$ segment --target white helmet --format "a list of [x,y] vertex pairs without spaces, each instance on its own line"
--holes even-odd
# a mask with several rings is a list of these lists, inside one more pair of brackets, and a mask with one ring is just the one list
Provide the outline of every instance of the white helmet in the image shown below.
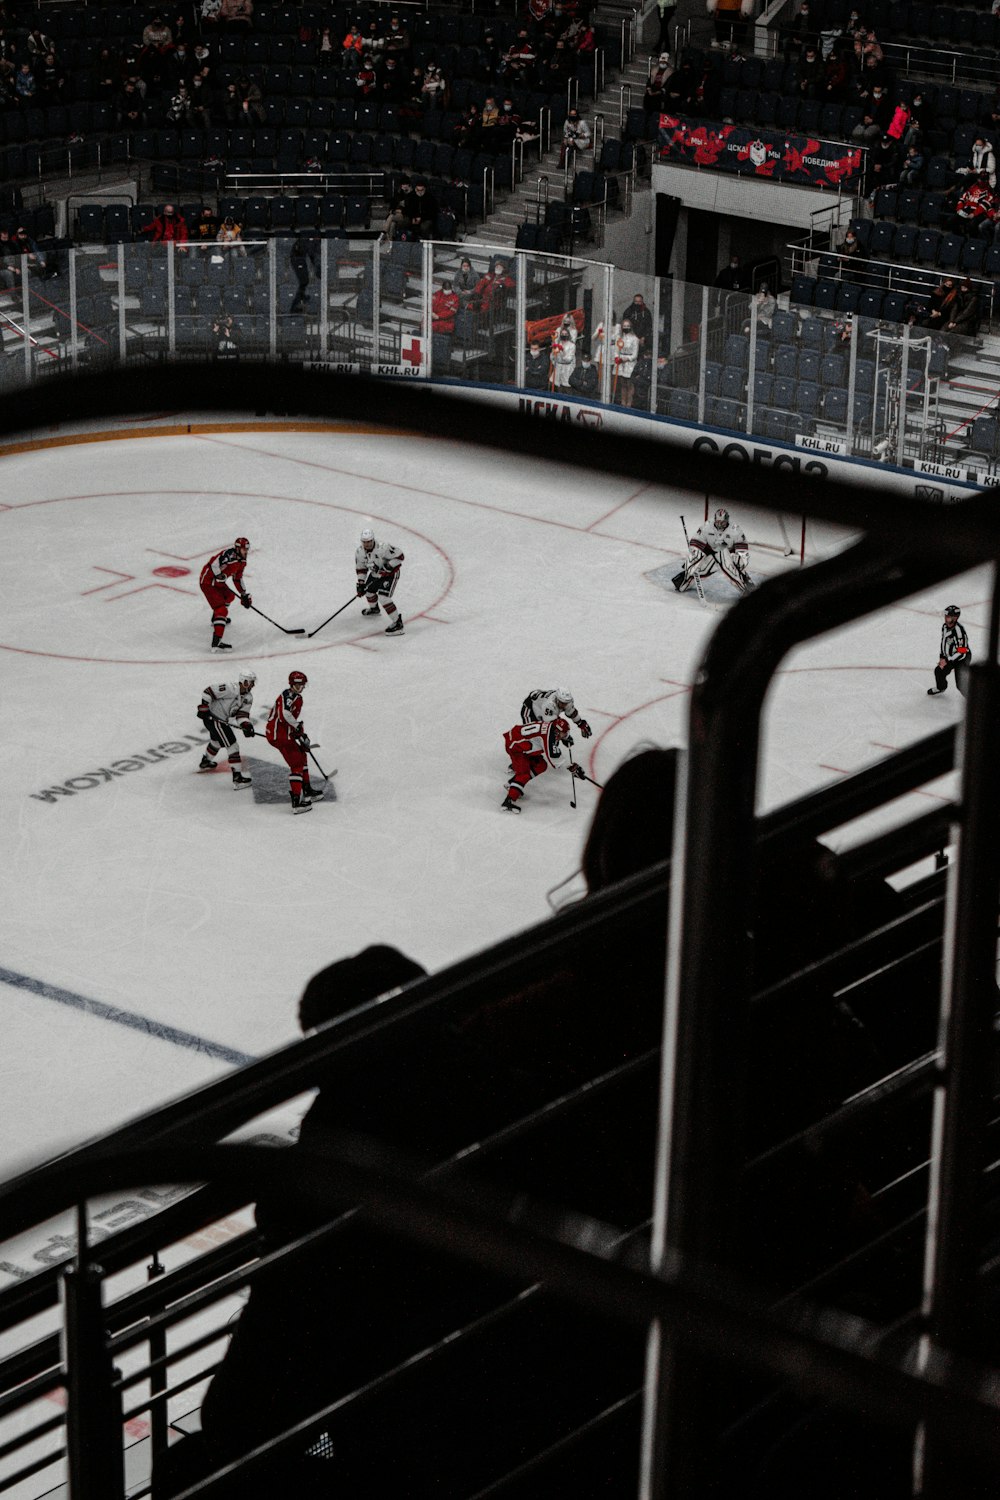
[[556,688],[554,695],[557,702],[564,705],[573,702],[572,694],[568,689],[562,688]]
[[239,681],[241,684],[245,683],[252,687],[256,684],[257,679],[257,675],[254,669],[248,667],[239,671]]
[[369,527],[364,527],[361,533],[360,539],[362,544],[369,543],[374,544],[375,538],[373,530]]
[[714,512],[713,522],[715,529],[721,532],[727,530],[730,524],[730,516],[728,511],[724,507],[720,507]]

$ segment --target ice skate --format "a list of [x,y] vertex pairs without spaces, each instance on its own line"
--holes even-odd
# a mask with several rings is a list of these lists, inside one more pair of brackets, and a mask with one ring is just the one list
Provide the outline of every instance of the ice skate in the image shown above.
[[213,649],[221,649],[225,650],[232,649],[231,645],[220,639],[213,638],[211,645]]
[[311,798],[302,794],[293,794],[291,796],[293,814],[297,814],[308,812],[312,807],[312,802]]
[[362,616],[375,616],[381,614],[380,606],[376,603],[375,605],[362,609]]
[[519,814],[521,810],[517,802],[508,795],[501,804],[501,810],[512,811]]
[[216,769],[216,763],[207,755],[203,755],[199,764],[198,770],[212,770]]
[[404,623],[401,616],[397,616],[396,621],[386,628],[384,633],[388,635],[393,634],[402,634],[404,631]]
[[243,775],[241,771],[233,771],[233,786],[238,789],[244,787],[248,787],[252,785],[252,777]]
[[325,785],[318,787],[312,785],[304,789],[303,795],[307,796],[312,802],[320,801],[324,798],[326,789]]
[[941,688],[935,687],[927,690],[927,696],[935,696],[939,695],[947,690],[946,686]]

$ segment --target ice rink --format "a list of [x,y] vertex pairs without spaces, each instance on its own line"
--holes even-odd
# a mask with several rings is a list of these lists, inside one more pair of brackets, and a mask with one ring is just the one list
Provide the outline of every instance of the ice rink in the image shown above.
[[[599,783],[638,745],[684,743],[690,683],[718,613],[664,585],[684,550],[679,514],[700,524],[705,498],[548,468],[503,453],[492,461],[448,443],[368,431],[230,429],[45,446],[3,453],[2,582],[3,941],[0,964],[4,1173],[32,1164],[295,1038],[297,997],[315,970],[372,942],[393,942],[433,971],[549,914],[547,892],[575,872],[597,791],[582,783],[574,811],[569,777],[552,772],[531,786],[520,818],[500,812],[506,766],[501,740],[530,688],[568,685],[595,733],[575,751]],[[928,699],[944,603],[956,598],[974,650],[985,640],[986,574],[972,574],[791,654],[769,699],[760,803],[773,807],[958,718],[958,693]],[[254,710],[261,723],[293,666],[308,673],[304,719],[336,792],[306,817],[291,816],[280,761],[260,737],[245,745],[255,790],[236,793],[227,771],[198,775],[200,692],[250,663],[258,673]],[[257,615],[235,607],[226,655],[209,650],[211,616],[196,583],[203,561],[242,533],[252,540],[246,579],[256,605],[282,624],[310,630],[354,594],[354,550],[365,523],[406,553],[397,595],[406,635],[391,640],[353,604],[312,641],[286,637]],[[750,568],[762,579],[799,559],[754,546]],[[779,541],[775,518],[734,513],[753,541]],[[808,554],[822,555],[845,541],[827,528],[809,532]],[[728,584],[710,581],[711,600],[727,603]]]

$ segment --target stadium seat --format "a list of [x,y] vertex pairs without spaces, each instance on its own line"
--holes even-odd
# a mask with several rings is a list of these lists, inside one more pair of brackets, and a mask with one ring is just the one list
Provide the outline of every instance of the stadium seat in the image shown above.
[[817,350],[809,349],[800,349],[799,354],[797,376],[800,381],[817,382],[820,377],[821,356]]
[[823,400],[823,414],[826,419],[846,426],[848,404],[848,393],[846,389],[840,388],[831,388],[826,391]]
[[798,351],[796,346],[792,344],[782,344],[775,350],[773,360],[773,372],[776,377],[793,379],[797,378],[798,360]]

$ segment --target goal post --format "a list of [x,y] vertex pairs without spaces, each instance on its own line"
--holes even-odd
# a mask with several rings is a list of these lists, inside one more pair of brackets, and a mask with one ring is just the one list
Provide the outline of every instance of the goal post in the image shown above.
[[[749,507],[746,518],[737,514],[735,518],[746,534],[749,547],[777,554],[786,558],[796,558],[800,564],[804,564],[806,552],[806,518]],[[707,523],[716,506],[710,493],[705,493],[703,520]]]

